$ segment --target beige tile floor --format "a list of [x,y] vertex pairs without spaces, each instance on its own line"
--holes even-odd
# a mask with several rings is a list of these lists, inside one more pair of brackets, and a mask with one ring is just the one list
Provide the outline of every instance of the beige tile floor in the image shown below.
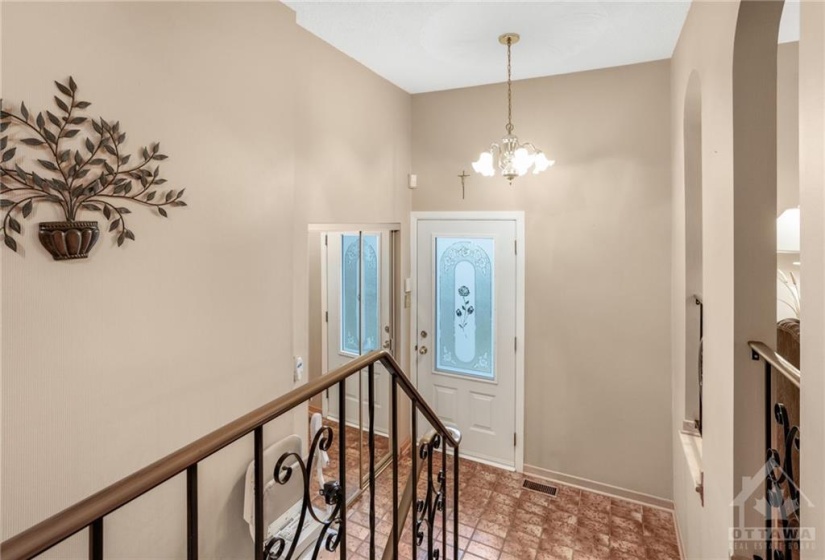
[[[521,487],[525,476],[467,460],[461,460],[459,480],[459,559],[471,560],[679,560],[680,556],[672,512],[561,485],[556,498]],[[366,490],[360,498],[349,506],[347,516],[347,557],[358,560],[369,559],[369,494]],[[392,528],[391,470],[387,469],[376,480],[376,558],[380,558]],[[452,458],[448,456],[448,543],[446,554],[440,551],[440,558],[453,559],[452,504]],[[348,429],[348,481],[356,481],[358,468],[357,451],[349,445],[357,445],[357,429],[352,438]],[[408,519],[399,544],[399,558],[413,559]],[[408,453],[400,460],[399,496],[409,475],[411,461]],[[439,513],[433,531],[437,549],[441,547],[441,517]],[[328,467],[331,477],[336,471],[337,450],[334,445],[328,452],[334,463]],[[419,498],[424,495],[426,471],[419,482]],[[323,553],[318,557],[329,559],[338,558],[340,553]],[[427,551],[419,549],[417,558],[428,559]],[[441,455],[435,454],[434,462],[441,466]],[[425,549],[427,531],[425,526]]]

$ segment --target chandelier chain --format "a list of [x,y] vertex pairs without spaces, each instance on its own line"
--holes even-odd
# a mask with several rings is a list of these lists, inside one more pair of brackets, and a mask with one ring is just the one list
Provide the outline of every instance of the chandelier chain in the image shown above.
[[507,41],[507,82],[508,104],[508,123],[506,127],[508,134],[512,134],[513,129],[512,118],[512,102],[511,79],[511,50],[512,38],[508,36]]

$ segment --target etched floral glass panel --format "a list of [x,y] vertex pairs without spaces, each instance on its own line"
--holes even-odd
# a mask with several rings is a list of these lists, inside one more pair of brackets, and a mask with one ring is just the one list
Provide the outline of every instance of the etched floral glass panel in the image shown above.
[[341,296],[340,300],[341,308],[340,349],[343,354],[360,355],[359,317],[360,313],[359,306],[360,274],[360,235],[342,235],[341,286]]
[[367,353],[378,349],[380,345],[380,295],[379,236],[363,234],[363,255],[362,272],[363,276],[361,313],[362,319],[362,353]]
[[495,379],[494,362],[494,240],[490,238],[470,238],[436,237],[436,371],[490,379]]
[[341,281],[341,308],[340,349],[343,354],[357,355],[375,350],[379,347],[380,297],[379,235],[348,235],[341,235],[342,242]]

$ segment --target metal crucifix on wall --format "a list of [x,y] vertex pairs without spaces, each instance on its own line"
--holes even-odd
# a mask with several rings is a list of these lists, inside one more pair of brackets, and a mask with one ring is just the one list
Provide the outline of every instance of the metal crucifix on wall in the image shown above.
[[463,170],[462,170],[461,174],[457,176],[461,179],[462,194],[462,198],[464,201],[465,197],[465,179],[470,176],[465,172],[467,171]]

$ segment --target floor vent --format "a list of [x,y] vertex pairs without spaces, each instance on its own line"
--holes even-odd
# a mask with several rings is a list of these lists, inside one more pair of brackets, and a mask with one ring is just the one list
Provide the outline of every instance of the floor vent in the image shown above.
[[523,480],[523,488],[538,492],[554,497],[556,497],[558,492],[558,488],[554,486],[539,483],[529,480]]

